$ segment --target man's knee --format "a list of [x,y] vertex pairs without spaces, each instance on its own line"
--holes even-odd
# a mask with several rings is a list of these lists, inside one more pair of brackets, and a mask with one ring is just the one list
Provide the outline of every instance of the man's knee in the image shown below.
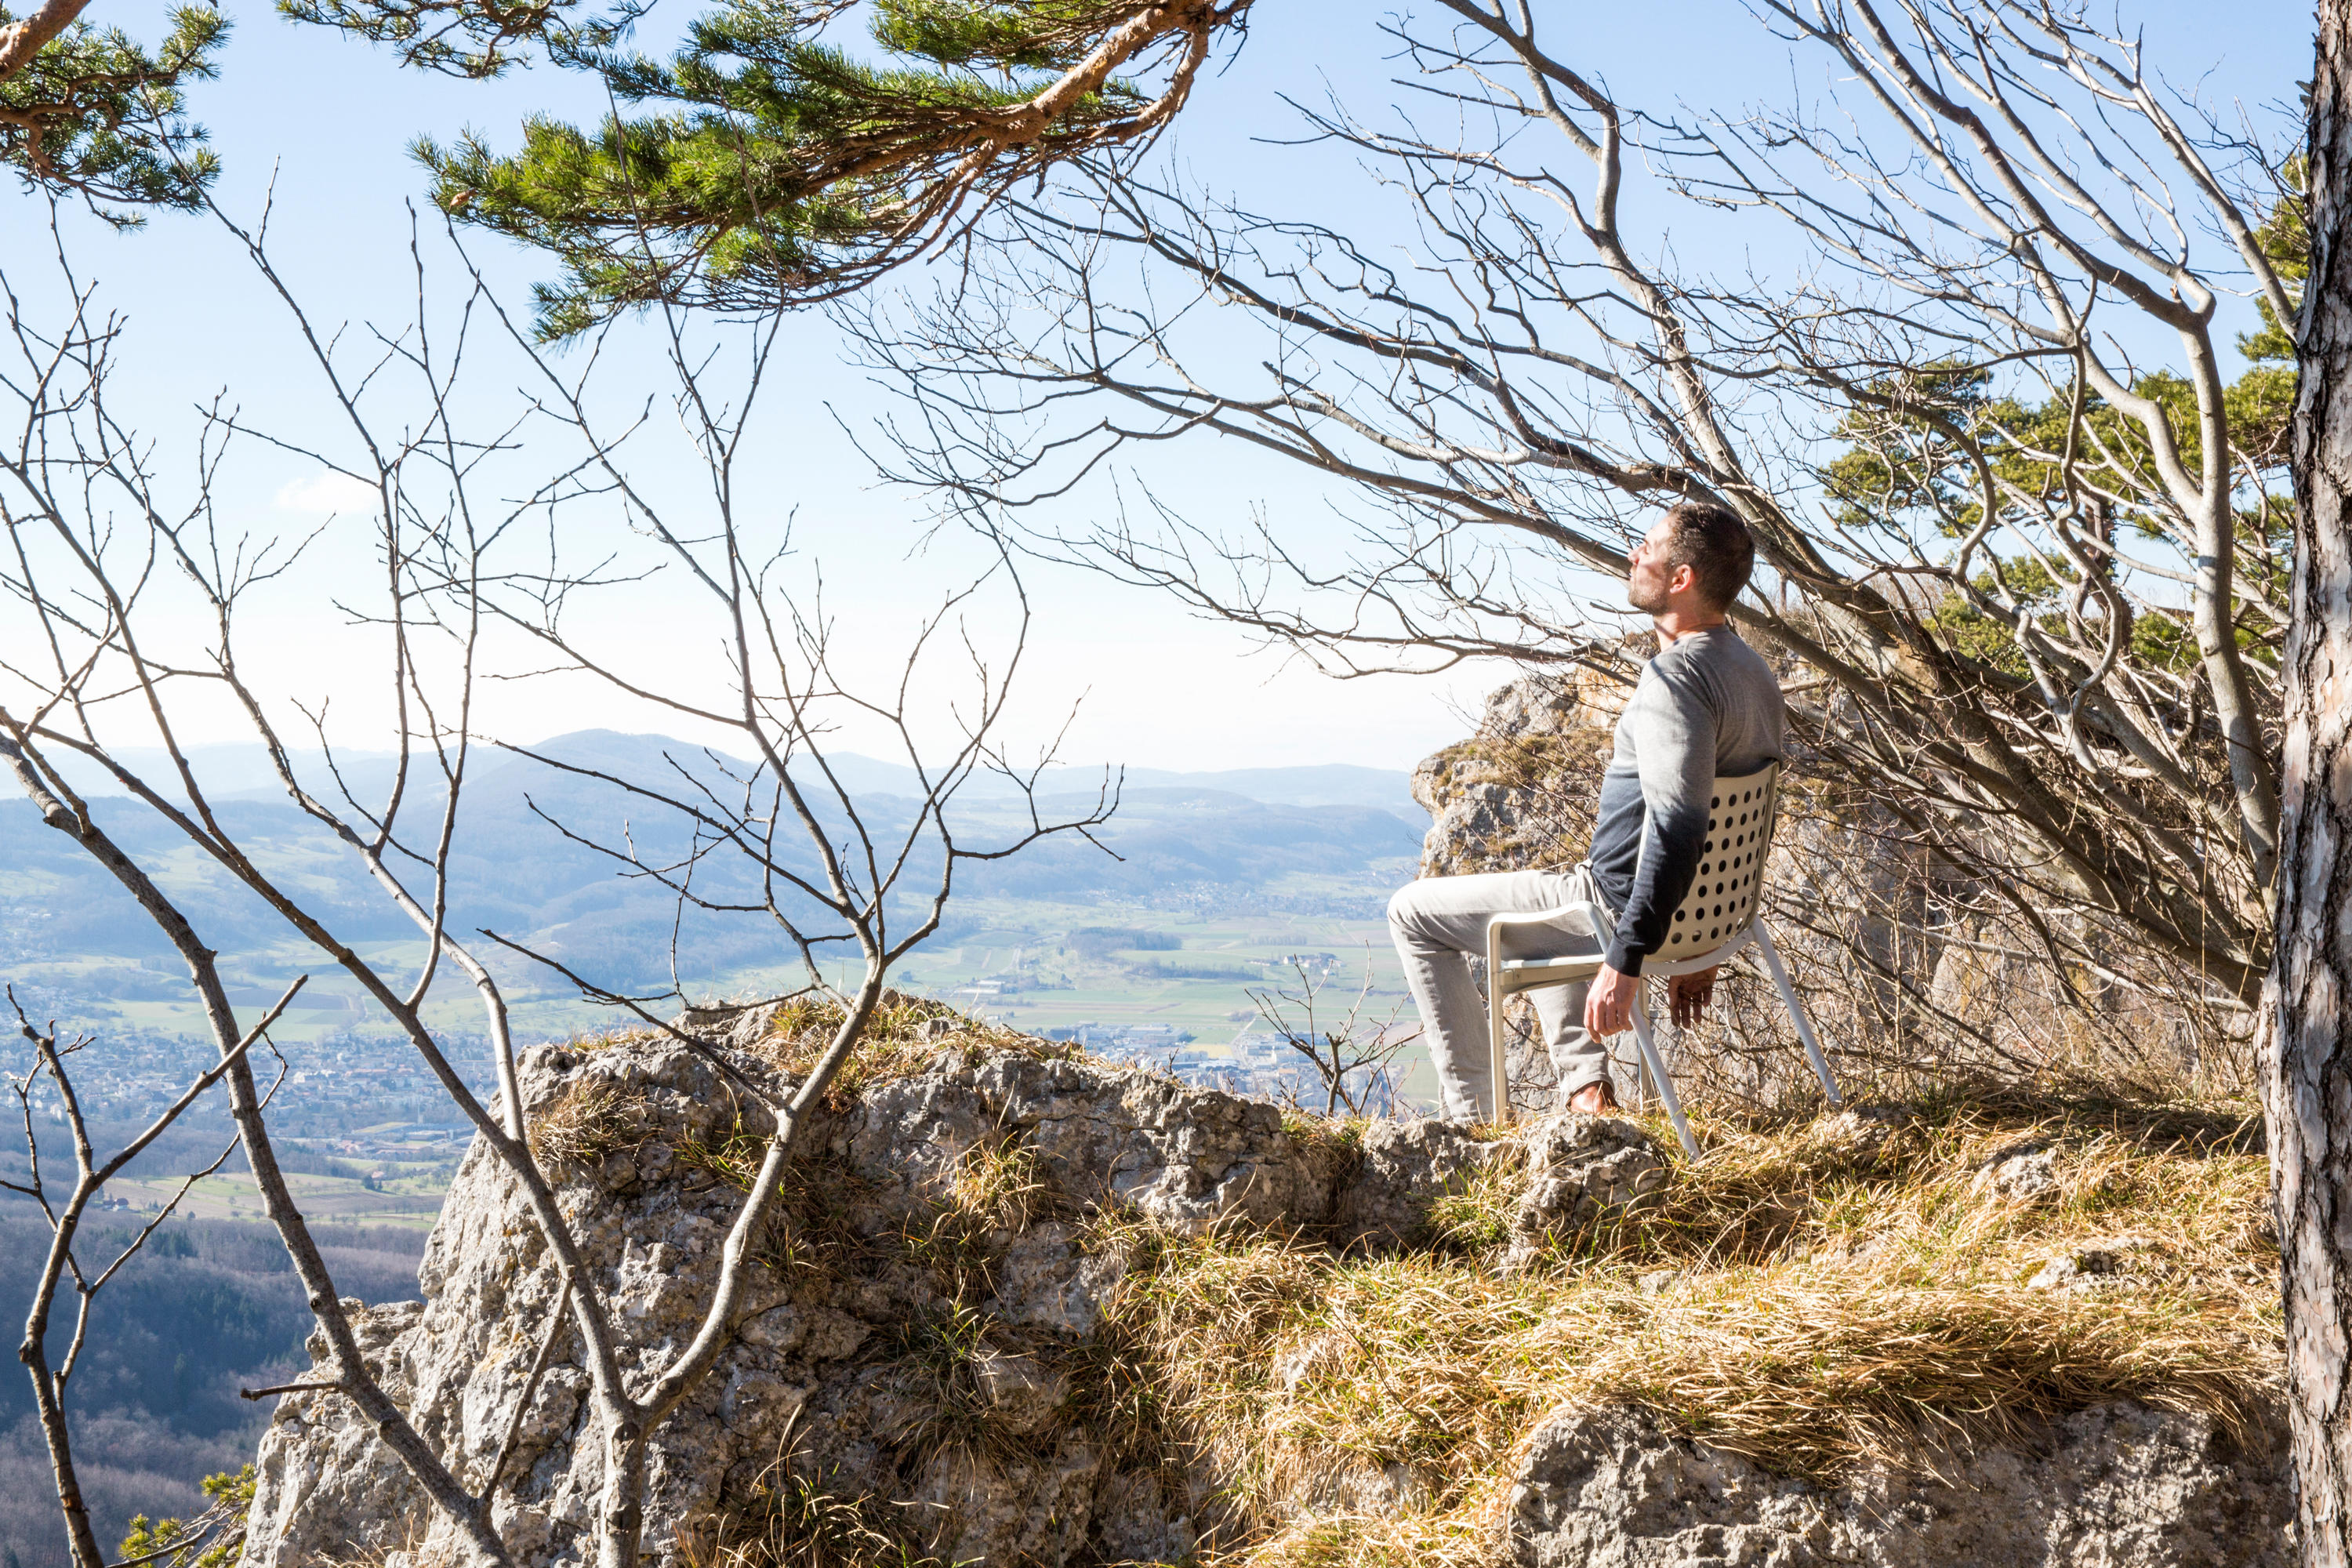
[[1423,879],[1408,884],[1397,890],[1387,903],[1387,921],[1393,932],[1411,932],[1418,923],[1419,909],[1415,895],[1427,879]]
[[1388,923],[1393,941],[1402,947],[1430,953],[1463,951],[1465,943],[1459,915],[1441,891],[1449,878],[1422,878],[1398,889],[1388,902]]

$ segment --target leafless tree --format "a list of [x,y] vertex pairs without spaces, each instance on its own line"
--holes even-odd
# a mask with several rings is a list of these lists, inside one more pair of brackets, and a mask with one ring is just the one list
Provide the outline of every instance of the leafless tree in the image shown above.
[[[647,501],[621,449],[591,418],[582,376],[562,380],[469,270],[450,300],[433,292],[419,247],[415,314],[403,325],[345,334],[319,331],[271,260],[264,234],[232,227],[287,316],[342,429],[331,445],[255,430],[224,399],[199,416],[192,481],[174,483],[154,446],[124,422],[110,394],[126,333],[67,267],[62,323],[45,328],[9,287],[11,437],[0,459],[1,588],[14,602],[0,708],[0,753],[41,815],[128,889],[184,959],[218,1054],[239,1142],[329,1348],[320,1375],[269,1393],[327,1391],[352,1402],[421,1486],[455,1543],[483,1561],[509,1562],[498,1511],[503,1449],[471,1485],[467,1456],[437,1452],[371,1373],[309,1225],[278,1165],[247,1049],[261,1027],[232,1006],[204,913],[166,890],[72,785],[76,767],[93,767],[268,909],[394,1025],[522,1192],[562,1284],[539,1342],[576,1331],[607,1453],[594,1550],[608,1568],[638,1561],[646,1443],[704,1377],[734,1330],[753,1242],[762,1232],[804,1116],[858,1042],[892,965],[935,928],[961,862],[1005,853],[1063,825],[1036,820],[1013,845],[967,846],[951,828],[952,796],[975,769],[1003,762],[993,740],[1017,658],[972,664],[979,693],[944,761],[925,766],[907,694],[928,647],[960,630],[951,658],[977,647],[955,595],[919,641],[896,700],[866,702],[832,677],[824,623],[795,607],[763,546],[733,513],[733,471],[776,328],[757,327],[746,384],[720,391],[681,321],[669,322],[678,408],[701,444],[717,525],[684,527]],[[719,847],[751,858],[761,897],[707,906],[766,913],[817,987],[840,1003],[840,1021],[818,1062],[781,1098],[720,1064],[773,1114],[761,1163],[723,1243],[720,1272],[689,1346],[666,1365],[625,1371],[603,1281],[529,1140],[504,989],[487,954],[453,925],[452,877],[487,647],[520,628],[632,700],[728,728],[751,751],[732,809],[701,779],[631,788],[686,815],[699,837],[686,864],[635,865],[696,900],[693,868]],[[523,520],[614,497],[711,599],[727,651],[713,684],[667,695],[569,638],[561,608],[575,596],[631,579],[631,564],[513,556]],[[394,769],[384,795],[362,800],[328,728],[326,700],[282,697],[240,661],[240,634],[303,552],[331,552],[353,631],[381,651]],[[208,793],[184,738],[206,699],[222,699],[267,752],[288,799],[350,854],[418,935],[413,965],[360,946],[309,900],[300,881],[266,865]],[[248,536],[225,515],[216,486],[233,454],[258,442],[286,450],[364,486],[373,497],[353,537],[326,530],[297,541]],[[825,737],[846,708],[893,726],[924,782],[912,822],[880,827],[826,767]],[[425,1003],[446,964],[475,992],[499,1086],[486,1104],[426,1025]],[[460,417],[484,323],[551,391],[485,429]],[[291,714],[324,752],[325,784],[300,767],[281,715]],[[135,766],[125,748],[159,742],[170,763],[158,775]],[[104,1563],[84,1520],[73,1538],[79,1568]],[[490,502],[526,460],[554,470]],[[54,1447],[61,1500],[74,1502],[63,1436]],[[852,952],[846,982],[818,961],[836,945]],[[108,1169],[86,1153],[78,1194]],[[621,988],[577,976],[593,994],[618,1000]],[[201,632],[181,635],[191,605]]]
[[[2300,199],[2288,160],[2165,89],[2137,34],[2059,0],[1759,0],[1752,19],[1828,80],[1822,111],[1759,108],[1681,119],[1624,102],[1546,37],[1533,5],[1444,0],[1433,14],[1390,25],[1412,77],[1410,110],[1382,129],[1334,104],[1302,110],[1308,140],[1350,152],[1411,216],[1405,261],[1296,214],[1244,212],[1137,166],[1097,162],[1050,195],[1003,211],[993,275],[897,315],[866,305],[857,330],[911,401],[885,466],[1041,550],[1161,591],[1345,676],[1479,659],[1630,667],[1586,606],[1659,506],[1687,496],[1723,500],[1751,523],[1769,575],[1732,614],[1780,658],[1814,787],[1790,808],[1927,862],[1946,894],[1872,916],[2026,953],[2066,1007],[2095,1005],[2082,984],[2160,1001],[2168,987],[2246,1022],[2267,961],[2280,816],[2274,767],[2283,593],[2284,342],[2301,266]],[[1359,501],[1355,539],[1336,557],[1272,521],[1233,531],[1195,524],[1150,489],[1104,524],[1068,525],[1055,505],[1157,444],[1218,436],[1320,473]],[[1802,255],[1790,274],[1686,271],[1675,255],[1749,248]],[[2231,379],[2225,334],[2234,312],[2255,368]]]
[[[593,363],[567,377],[532,345],[527,327],[500,312],[511,342],[541,374],[534,413],[578,438],[588,458],[533,501],[543,508],[609,502],[697,587],[721,635],[727,679],[713,685],[660,686],[571,630],[565,614],[587,588],[619,585],[601,563],[579,571],[552,552],[538,573],[506,573],[491,591],[449,575],[440,585],[535,641],[561,670],[587,676],[655,711],[725,731],[746,753],[740,765],[707,752],[701,768],[673,755],[666,778],[625,778],[541,755],[542,763],[599,779],[688,825],[691,846],[680,854],[650,858],[635,842],[561,830],[670,889],[682,908],[767,918],[785,941],[814,989],[841,1009],[833,1037],[789,1099],[778,1100],[730,1068],[728,1076],[772,1115],[775,1128],[724,1248],[717,1292],[693,1341],[642,1390],[628,1389],[616,1364],[591,1373],[605,1426],[607,1493],[604,1549],[608,1568],[633,1562],[647,1441],[709,1372],[730,1340],[752,1268],[748,1253],[765,1225],[801,1129],[855,1047],[884,993],[888,970],[935,931],[963,864],[1005,858],[1054,833],[1091,833],[1117,806],[1110,780],[1083,816],[1047,820],[1034,789],[1052,751],[1017,767],[996,741],[1027,632],[1029,608],[1007,552],[980,581],[950,595],[914,636],[893,689],[866,696],[836,670],[834,625],[818,599],[796,600],[780,572],[789,542],[763,550],[738,509],[737,469],[784,317],[774,313],[743,331],[741,374],[722,398],[708,384],[715,353],[698,344],[689,315],[672,307],[658,315],[675,382],[674,410],[710,481],[706,503],[688,518],[635,477],[620,455],[628,433],[605,433],[587,395]],[[861,722],[887,737],[919,781],[911,815],[887,826],[862,805],[828,761],[829,735]],[[959,835],[950,807],[960,789],[983,769],[1016,784],[1028,805],[1026,827],[982,848]],[[932,651],[944,644],[970,673],[969,701],[955,710],[960,736],[930,749],[913,717]],[[1001,664],[981,648],[964,612],[989,580],[999,578],[1018,606]],[[622,995],[545,956],[507,942],[727,1067],[709,1048],[646,1009],[648,998]],[[697,876],[726,863],[749,873],[750,894],[715,890]],[[856,979],[831,978],[824,957],[847,948]]]
[[[52,1241],[35,1284],[18,1355],[31,1379],[37,1415],[54,1473],[68,1540],[78,1563],[105,1563],[79,1489],[66,1399],[72,1374],[89,1342],[91,1312],[100,1292],[173,1215],[194,1183],[216,1170],[235,1150],[234,1141],[206,1166],[189,1174],[135,1236],[94,1268],[78,1248],[83,1219],[108,1183],[145,1152],[205,1096],[262,1038],[299,991],[306,976],[296,980],[219,1064],[196,1076],[163,1112],[117,1151],[100,1158],[92,1142],[88,1116],[74,1088],[69,1059],[92,1045],[89,1036],[64,1040],[54,1025],[38,1028],[9,992],[23,1038],[33,1046],[32,1058],[23,1072],[7,1074],[8,1088],[16,1100],[27,1158],[27,1182],[0,1182],[0,1186],[29,1199],[39,1208]],[[35,1093],[44,1079],[54,1091],[73,1145],[74,1170],[61,1193],[44,1173],[34,1123]],[[52,1363],[47,1339],[62,1291],[73,1293],[72,1331],[65,1353]],[[211,1528],[184,1535],[179,1544],[191,1549],[205,1544]]]
[[1393,1060],[1421,1032],[1396,1026],[1402,1002],[1376,1023],[1364,1016],[1373,990],[1374,970],[1367,949],[1362,984],[1344,1015],[1333,1021],[1328,1005],[1319,1025],[1316,1010],[1329,980],[1303,955],[1289,958],[1296,990],[1275,985],[1245,992],[1258,1014],[1286,1047],[1304,1059],[1324,1093],[1323,1115],[1365,1116],[1391,1097]]

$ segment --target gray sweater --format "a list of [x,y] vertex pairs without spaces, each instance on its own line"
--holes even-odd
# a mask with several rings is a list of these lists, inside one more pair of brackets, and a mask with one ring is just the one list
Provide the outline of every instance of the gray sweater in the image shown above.
[[1618,914],[1606,963],[1625,975],[1639,975],[1644,957],[1664,944],[1674,910],[1690,888],[1705,841],[1710,789],[1716,777],[1746,775],[1782,757],[1785,717],[1779,680],[1768,663],[1727,626],[1682,636],[1650,659],[1615,730],[1614,752],[1603,775],[1590,862],[1602,897]]

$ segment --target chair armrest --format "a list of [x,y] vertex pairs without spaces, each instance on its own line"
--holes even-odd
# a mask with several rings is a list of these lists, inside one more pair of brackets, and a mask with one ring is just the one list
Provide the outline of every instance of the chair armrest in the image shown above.
[[1580,921],[1584,931],[1604,950],[1613,936],[1613,921],[1604,908],[1592,901],[1580,900],[1548,910],[1527,914],[1498,914],[1489,918],[1486,929],[1486,946],[1490,962],[1499,962],[1504,956],[1522,956],[1518,953],[1506,954],[1503,950],[1506,941],[1515,933],[1565,927],[1573,919]]

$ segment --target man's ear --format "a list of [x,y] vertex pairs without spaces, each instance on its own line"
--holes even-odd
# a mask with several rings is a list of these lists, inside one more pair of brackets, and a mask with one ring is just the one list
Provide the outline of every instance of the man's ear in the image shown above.
[[1669,580],[1668,590],[1670,594],[1679,594],[1695,589],[1696,584],[1695,566],[1686,563],[1676,567]]

